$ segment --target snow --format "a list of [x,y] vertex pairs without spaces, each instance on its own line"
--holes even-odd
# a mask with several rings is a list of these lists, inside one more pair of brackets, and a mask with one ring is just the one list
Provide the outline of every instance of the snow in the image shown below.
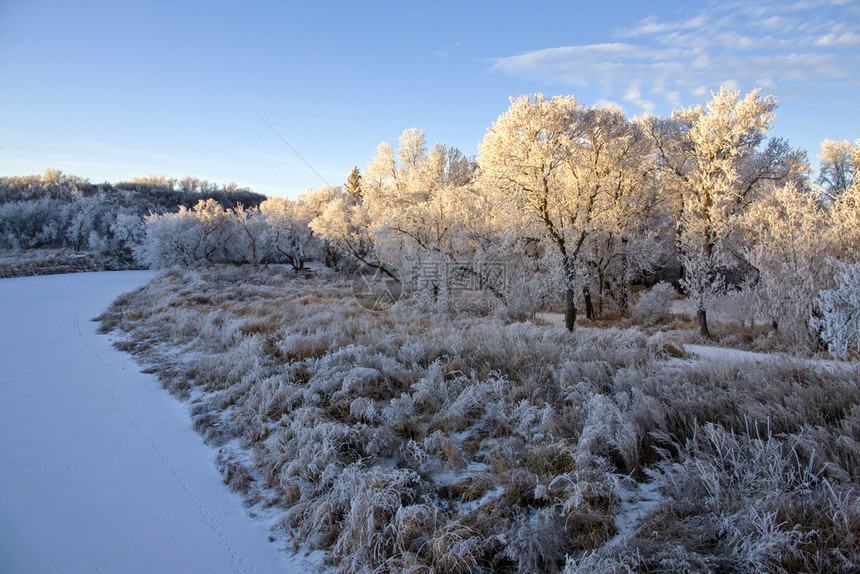
[[684,350],[689,354],[695,355],[701,358],[732,363],[745,362],[762,362],[781,359],[781,356],[777,355],[733,349],[729,348],[716,347],[694,344],[684,344]]
[[769,354],[728,348],[691,344],[684,344],[684,350],[689,354],[704,359],[735,364],[749,362],[763,363],[769,361],[783,361],[787,359],[797,360],[817,369],[823,369],[832,373],[838,373],[842,371],[854,372],[858,371],[858,365],[848,361],[833,360],[812,358],[795,358],[775,353]]
[[460,509],[461,513],[470,513],[475,511],[486,503],[497,499],[503,495],[506,490],[504,486],[497,486],[497,487],[489,491],[480,499],[462,504]]
[[561,313],[540,312],[535,314],[536,318],[546,323],[551,326],[556,327],[565,327],[565,315]]
[[187,408],[161,389],[154,376],[142,374],[129,355],[112,349],[110,337],[96,334],[96,324],[91,321],[119,294],[136,288],[153,276],[150,272],[130,271],[0,279],[0,304],[4,310],[0,333],[0,569],[5,574],[116,572],[297,573],[316,569],[315,565],[290,555],[270,540],[270,525],[252,519],[239,496],[229,491],[215,467],[216,453],[192,430]]
[[662,483],[656,479],[650,482],[636,483],[618,489],[620,504],[615,519],[617,534],[607,542],[607,545],[621,543],[633,537],[642,521],[653,512],[666,500],[661,491]]

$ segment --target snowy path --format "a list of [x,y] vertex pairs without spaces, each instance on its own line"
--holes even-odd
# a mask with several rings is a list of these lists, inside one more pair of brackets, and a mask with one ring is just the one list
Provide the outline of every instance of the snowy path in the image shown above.
[[181,572],[186,573],[294,573],[302,571],[275,543],[268,542],[268,526],[249,517],[239,498],[223,485],[214,463],[215,454],[192,429],[186,408],[160,388],[154,376],[141,374],[129,355],[113,350],[108,337],[95,334],[96,324],[91,321],[120,293],[136,288],[151,277],[150,272],[120,272],[0,279],[0,504],[0,572],[11,574],[102,572],[125,573]]
[[783,358],[779,355],[733,349],[695,344],[683,344],[684,350],[689,354],[696,355],[701,358],[735,363],[742,362],[762,362],[776,360]]
[[692,344],[685,344],[684,348],[686,352],[704,359],[733,363],[778,361],[795,360],[802,362],[817,369],[823,369],[832,373],[842,372],[860,372],[860,365],[845,361],[811,358],[792,357],[776,353],[771,354],[733,349]]

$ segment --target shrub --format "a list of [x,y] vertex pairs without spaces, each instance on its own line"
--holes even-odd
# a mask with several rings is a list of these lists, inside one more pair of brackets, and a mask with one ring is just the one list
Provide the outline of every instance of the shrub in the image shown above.
[[649,291],[642,293],[632,309],[633,316],[639,323],[648,325],[662,322],[667,320],[671,314],[671,300],[677,294],[674,288],[671,284],[664,282],[660,282],[653,286]]

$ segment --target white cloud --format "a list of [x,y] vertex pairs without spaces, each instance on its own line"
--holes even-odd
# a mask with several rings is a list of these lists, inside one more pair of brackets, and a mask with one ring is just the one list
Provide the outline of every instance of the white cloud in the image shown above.
[[652,112],[656,107],[652,102],[642,97],[640,88],[640,84],[638,81],[629,85],[624,95],[624,99],[636,105],[645,111]]
[[707,54],[702,54],[695,57],[691,62],[692,66],[697,69],[704,69],[708,67],[710,63],[710,59]]
[[829,92],[856,81],[860,67],[860,19],[854,17],[857,6],[846,1],[801,1],[786,6],[775,2],[750,3],[742,1],[715,4],[693,16],[675,20],[652,16],[625,28],[616,28],[615,35],[627,41],[546,48],[493,60],[493,69],[511,75],[519,75],[554,83],[600,88],[602,100],[613,101],[618,98],[645,111],[654,110],[657,101],[675,107],[686,98],[702,96],[728,82],[733,87],[758,85],[774,89],[791,89],[801,83],[807,88]]
[[654,16],[645,19],[636,27],[627,31],[622,30],[620,34],[623,37],[631,37],[648,36],[662,34],[679,30],[690,30],[702,28],[707,25],[708,21],[706,16],[704,14],[679,22],[662,22]]
[[678,91],[670,90],[663,93],[665,101],[667,101],[670,105],[674,107],[678,107],[682,105],[682,94]]
[[720,82],[720,85],[725,87],[730,90],[735,90],[735,91],[740,89],[740,83],[737,79],[731,78],[730,79],[726,79]]
[[794,23],[791,21],[781,16],[772,16],[763,19],[760,23],[762,29],[772,31],[789,30],[794,27]]
[[843,47],[860,46],[860,34],[849,32],[840,35],[834,34],[827,34],[821,37],[816,41],[816,45],[825,47],[836,46]]
[[615,101],[606,99],[599,98],[595,103],[595,106],[602,108],[617,108],[623,110],[623,106],[619,103]]
[[658,49],[628,44],[612,43],[544,49],[505,58],[496,59],[492,68],[509,74],[529,76],[552,82],[561,82],[575,86],[614,85],[621,78],[637,78],[643,76],[650,76],[655,79],[681,71],[678,62],[681,54],[672,50]]

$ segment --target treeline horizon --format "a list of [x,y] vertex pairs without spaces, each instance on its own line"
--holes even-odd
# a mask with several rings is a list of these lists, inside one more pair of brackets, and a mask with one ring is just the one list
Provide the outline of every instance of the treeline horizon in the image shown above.
[[47,168],[43,174],[33,174],[21,176],[0,176],[0,204],[18,201],[28,201],[44,199],[71,200],[75,198],[96,196],[102,193],[134,194],[152,201],[155,205],[172,208],[182,205],[190,207],[200,199],[215,199],[225,207],[233,207],[238,203],[247,208],[258,206],[267,196],[232,182],[219,184],[188,175],[181,178],[172,178],[159,173],[112,182],[93,183],[87,178],[65,173],[60,169]]
[[143,233],[143,218],[152,214],[163,214],[183,207],[190,208],[200,201],[213,200],[226,208],[240,207],[250,209],[257,207],[267,197],[231,182],[220,185],[189,176],[178,179],[157,175],[136,178],[115,183],[93,183],[84,178],[48,168],[44,174],[0,177],[0,248],[12,249],[66,248],[78,251],[98,251],[116,259],[116,267],[123,268],[138,266],[131,248],[141,241]]

